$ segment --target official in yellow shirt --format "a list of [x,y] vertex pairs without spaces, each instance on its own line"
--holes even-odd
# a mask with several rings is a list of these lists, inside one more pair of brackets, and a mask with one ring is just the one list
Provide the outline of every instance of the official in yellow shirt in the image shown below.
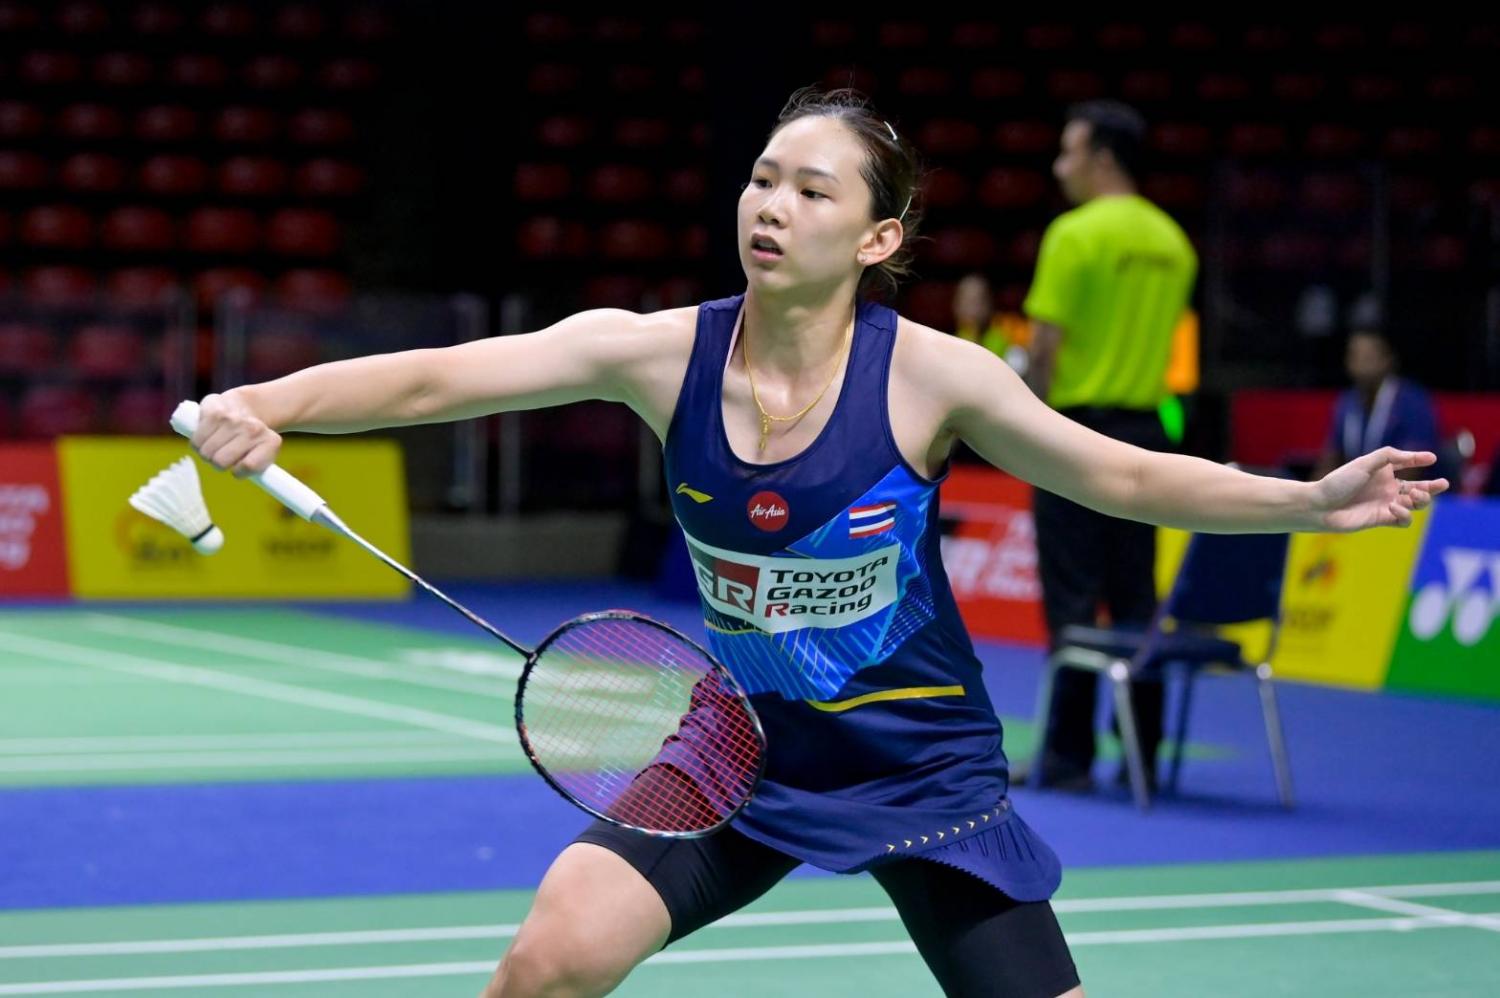
[[[1033,284],[1023,306],[1034,325],[1027,382],[1056,410],[1099,432],[1150,449],[1170,449],[1157,410],[1164,396],[1174,332],[1187,309],[1198,267],[1196,254],[1179,225],[1137,191],[1146,126],[1137,111],[1116,102],[1098,100],[1069,109],[1054,172],[1074,208],[1051,223],[1042,240]],[[1033,506],[1045,618],[1054,643],[1066,625],[1094,625],[1102,607],[1113,625],[1147,625],[1154,611],[1155,531],[1150,527],[1108,517],[1038,489]],[[1064,669],[1057,675],[1041,751],[1026,776],[1033,782],[1077,790],[1089,789],[1095,752],[1094,711],[1098,681],[1093,673]],[[1136,711],[1143,748],[1151,774],[1162,733],[1162,686],[1136,683]]]

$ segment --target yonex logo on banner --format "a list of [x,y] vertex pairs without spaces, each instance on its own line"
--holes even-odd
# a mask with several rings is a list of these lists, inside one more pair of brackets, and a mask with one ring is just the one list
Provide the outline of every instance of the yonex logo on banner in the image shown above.
[[31,556],[31,546],[37,518],[49,511],[50,499],[47,489],[40,485],[0,485],[0,569],[17,570],[28,564]]
[[1408,622],[1413,636],[1424,641],[1437,637],[1450,622],[1455,640],[1463,646],[1476,645],[1485,637],[1500,609],[1500,551],[1449,547],[1439,552],[1446,579],[1430,582],[1419,590],[1412,601]]

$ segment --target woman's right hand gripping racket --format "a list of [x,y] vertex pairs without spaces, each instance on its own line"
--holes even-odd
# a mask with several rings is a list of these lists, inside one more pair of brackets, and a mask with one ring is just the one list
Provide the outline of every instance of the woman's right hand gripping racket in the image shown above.
[[[250,479],[301,517],[340,533],[525,658],[515,697],[515,721],[520,741],[534,768],[557,792],[584,811],[616,824],[660,836],[700,837],[723,827],[747,805],[764,768],[765,737],[749,700],[732,675],[701,646],[666,624],[633,612],[614,610],[581,615],[555,628],[534,650],[527,649],[362,538],[339,519],[318,494],[287,472],[274,465]],[[190,400],[178,406],[170,422],[177,432],[191,439],[199,426],[199,406]]]

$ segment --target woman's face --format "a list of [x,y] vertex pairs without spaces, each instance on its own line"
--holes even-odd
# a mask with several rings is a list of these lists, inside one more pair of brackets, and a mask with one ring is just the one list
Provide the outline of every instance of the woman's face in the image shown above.
[[833,285],[852,278],[856,280],[866,261],[877,262],[894,250],[882,252],[871,215],[872,194],[860,171],[866,155],[857,137],[835,118],[815,116],[794,120],[775,133],[756,162],[739,202],[738,219],[739,255],[750,286],[776,291],[806,286]]

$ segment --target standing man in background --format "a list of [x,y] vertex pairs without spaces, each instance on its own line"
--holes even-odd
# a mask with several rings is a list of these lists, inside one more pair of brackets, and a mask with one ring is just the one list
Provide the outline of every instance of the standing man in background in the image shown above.
[[[1158,413],[1175,328],[1188,305],[1199,262],[1188,238],[1169,216],[1137,192],[1146,127],[1138,111],[1117,102],[1097,101],[1070,108],[1053,172],[1074,208],[1056,219],[1043,236],[1033,285],[1023,307],[1034,324],[1028,382],[1039,397],[1064,415],[1110,437],[1155,450],[1170,449]],[[1109,517],[1038,489],[1033,500],[1044,615],[1053,648],[1068,625],[1095,625],[1102,604],[1114,626],[1147,625],[1155,609],[1155,530],[1151,527]],[[1077,791],[1090,790],[1095,748],[1094,717],[1098,680],[1094,673],[1061,668],[1053,687],[1048,726],[1028,775],[1031,782]],[[1154,780],[1156,752],[1162,736],[1163,686],[1159,683],[1135,683],[1136,711],[1149,776]]]

